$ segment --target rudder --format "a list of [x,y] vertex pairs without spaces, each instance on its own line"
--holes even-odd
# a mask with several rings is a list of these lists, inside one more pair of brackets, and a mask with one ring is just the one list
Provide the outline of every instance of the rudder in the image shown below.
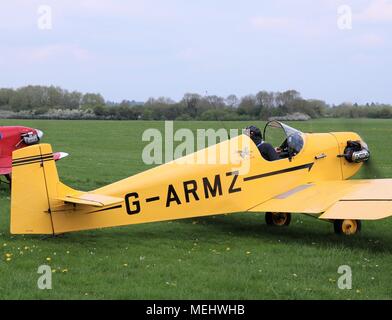
[[11,234],[54,234],[54,230],[50,205],[50,198],[56,196],[50,193],[56,192],[59,180],[51,146],[48,144],[39,144],[16,150],[13,153],[11,202]]

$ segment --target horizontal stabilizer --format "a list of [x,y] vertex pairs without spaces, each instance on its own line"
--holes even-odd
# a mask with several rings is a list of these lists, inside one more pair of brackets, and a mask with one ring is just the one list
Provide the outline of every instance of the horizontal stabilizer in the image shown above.
[[69,156],[69,154],[65,152],[55,152],[54,154],[53,152],[53,157],[55,161],[62,159],[68,156]]
[[71,203],[98,207],[102,207],[112,205],[118,204],[124,201],[123,200],[122,198],[113,197],[104,195],[89,193],[80,193],[82,194],[67,195],[55,199],[63,201],[67,203]]

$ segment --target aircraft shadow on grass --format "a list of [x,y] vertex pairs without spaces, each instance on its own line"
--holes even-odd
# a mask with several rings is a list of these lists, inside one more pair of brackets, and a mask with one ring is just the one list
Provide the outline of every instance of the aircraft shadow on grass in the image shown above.
[[[106,247],[105,242],[110,246],[111,240],[116,239],[116,243],[121,243],[125,246],[136,246],[147,243],[150,241],[156,244],[156,240],[169,241],[188,241],[193,243],[196,237],[202,243],[206,243],[212,239],[216,242],[220,235],[233,237],[233,241],[239,238],[250,238],[260,240],[260,247],[266,242],[270,244],[279,242],[282,246],[292,243],[302,246],[328,248],[339,247],[381,253],[392,253],[392,238],[385,234],[379,237],[369,230],[365,233],[361,233],[351,237],[345,237],[341,235],[330,234],[327,225],[324,232],[320,232],[320,228],[312,229],[309,223],[300,224],[295,221],[291,227],[272,227],[263,223],[263,215],[258,215],[260,222],[240,216],[227,215],[178,220],[169,225],[165,222],[154,224],[146,224],[142,226],[128,226],[120,228],[112,228],[104,230],[79,232],[59,235],[55,237],[49,236],[44,237],[35,235],[24,236],[24,239],[40,239],[44,241],[54,241],[63,246],[100,246],[101,250]],[[191,233],[187,225],[191,225],[195,228]],[[183,231],[179,229],[178,224],[184,225]]]
[[[270,241],[276,241],[280,240],[282,245],[289,243],[295,243],[305,246],[314,246],[313,243],[320,247],[331,248],[331,246],[341,246],[354,249],[369,250],[380,252],[387,252],[392,253],[392,238],[386,235],[378,236],[363,233],[350,237],[345,237],[341,235],[331,234],[327,228],[325,232],[320,232],[320,228],[312,229],[310,225],[305,226],[301,224],[294,224],[289,227],[272,227],[264,224],[262,215],[259,215],[261,221],[257,223],[252,219],[247,220],[246,218],[238,219],[238,217],[230,216],[203,217],[198,220],[210,231],[213,229],[215,234],[218,231],[227,235],[229,232],[233,237],[255,238],[260,239],[262,246],[263,240]],[[182,223],[191,223],[183,219]],[[334,228],[331,224],[330,228]]]

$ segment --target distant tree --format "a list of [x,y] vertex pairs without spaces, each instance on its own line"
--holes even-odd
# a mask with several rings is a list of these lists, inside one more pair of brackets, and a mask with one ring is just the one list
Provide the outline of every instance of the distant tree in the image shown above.
[[259,116],[260,119],[267,120],[272,115],[274,106],[275,106],[275,98],[273,92],[261,91],[256,94],[256,103],[259,107],[260,111]]
[[[357,118],[361,117],[380,118],[392,118],[392,106],[388,104],[379,104],[374,102],[363,104],[346,102],[332,107],[323,101],[315,99],[303,99],[297,90],[288,90],[284,92],[270,92],[263,90],[254,95],[249,95],[239,98],[233,94],[225,98],[215,95],[202,96],[196,93],[186,93],[179,103],[167,97],[149,98],[146,103],[124,100],[119,103],[107,101],[98,93],[89,93],[83,94],[77,91],[71,92],[55,86],[37,86],[29,85],[18,89],[0,88],[0,107],[4,116],[26,116],[41,118],[47,118],[76,119],[81,117],[88,119],[94,118],[105,119],[185,120],[266,120],[272,116],[284,116],[298,113],[305,114],[313,118],[324,117]],[[12,111],[22,113],[12,115]]]
[[156,99],[156,101],[158,104],[165,105],[172,105],[176,103],[174,100],[168,97],[160,97]]
[[10,101],[13,95],[14,95],[14,91],[13,89],[3,88],[1,89],[0,90],[0,107],[10,106]]
[[11,97],[9,103],[12,109],[13,110],[17,112],[23,110],[27,110],[31,109],[30,107],[29,98],[25,91],[20,89],[17,89]]
[[121,107],[129,107],[129,108],[133,106],[133,103],[131,101],[127,100],[122,100],[118,106]]
[[88,94],[84,94],[81,101],[81,107],[84,109],[93,109],[99,106],[103,106],[105,105],[105,101],[101,94],[87,93]]
[[389,105],[389,107],[385,106],[381,108],[379,113],[379,117],[382,118],[386,119],[391,118],[392,118],[392,109]]
[[116,108],[116,114],[117,114],[119,119],[130,120],[135,120],[138,118],[138,114],[137,113],[132,107],[128,106],[120,106]]
[[200,117],[201,120],[210,121],[224,120],[222,119],[226,116],[226,111],[222,109],[210,109],[206,111],[202,113],[202,114]]
[[107,107],[106,107],[102,105],[98,106],[97,106],[93,108],[93,111],[96,116],[102,117],[107,116],[108,112]]
[[146,106],[150,106],[154,107],[166,105],[171,105],[175,104],[175,101],[170,98],[166,97],[160,97],[156,99],[157,98],[150,97],[145,103]]
[[[321,100],[313,99],[309,99],[311,100],[306,100],[306,105],[313,110],[314,114],[314,117],[323,117],[325,116],[327,112],[328,106],[325,101]],[[306,113],[312,117],[309,113],[305,112],[303,113]]]
[[215,95],[211,95],[203,98],[204,102],[205,100],[205,105],[210,108],[221,108],[225,107],[225,102],[223,98]]
[[266,108],[273,108],[275,105],[275,100],[274,93],[265,91],[261,91],[256,94],[256,103]]
[[44,95],[43,104],[47,106],[61,108],[61,107],[65,108],[64,101],[64,93],[62,89],[58,87],[51,86],[45,90],[47,94]]
[[238,107],[239,103],[239,100],[237,96],[233,94],[232,94],[228,96],[225,101],[227,106],[232,107],[230,108],[234,108]]
[[64,100],[64,107],[67,109],[76,109],[80,108],[82,100],[82,93],[75,91],[71,91],[73,92],[65,92],[63,100]]
[[181,101],[181,103],[185,106],[186,110],[186,111],[191,117],[196,118],[198,110],[197,109],[202,99],[202,98],[199,94],[193,93],[186,93]]
[[301,96],[299,92],[295,90],[288,90],[284,92],[279,92],[276,94],[276,98],[275,98],[277,105],[281,106],[285,106],[289,109],[291,104],[296,100],[302,99],[301,98]]
[[238,114],[241,115],[248,115],[250,119],[259,119],[260,113],[261,110],[260,105],[257,105],[256,98],[254,95],[248,95],[244,97],[243,97],[238,108]]

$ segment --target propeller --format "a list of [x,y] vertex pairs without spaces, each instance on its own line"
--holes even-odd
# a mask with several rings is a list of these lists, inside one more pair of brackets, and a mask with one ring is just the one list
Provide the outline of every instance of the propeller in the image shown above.
[[361,171],[360,173],[363,178],[370,179],[380,178],[383,176],[382,175],[379,169],[372,156],[370,156],[369,159],[364,162],[363,161],[363,166]]
[[378,168],[377,164],[374,161],[368,146],[364,141],[348,141],[346,149],[344,154],[338,156],[340,157],[344,157],[348,162],[353,163],[363,163],[363,167],[360,173],[361,178],[369,179],[379,178],[383,176],[382,175]]
[[[363,165],[359,173],[360,177],[366,179],[370,179],[381,178],[384,176],[383,175],[379,169],[379,167],[375,161],[374,160],[374,153],[371,153],[368,144],[366,143],[362,140],[363,141],[358,141],[360,144],[363,150],[366,150],[369,154],[368,158],[365,160],[361,161],[359,161],[363,163]],[[358,130],[360,131],[361,130],[357,127],[352,127],[351,122],[347,122],[347,130],[353,132],[357,132]]]

